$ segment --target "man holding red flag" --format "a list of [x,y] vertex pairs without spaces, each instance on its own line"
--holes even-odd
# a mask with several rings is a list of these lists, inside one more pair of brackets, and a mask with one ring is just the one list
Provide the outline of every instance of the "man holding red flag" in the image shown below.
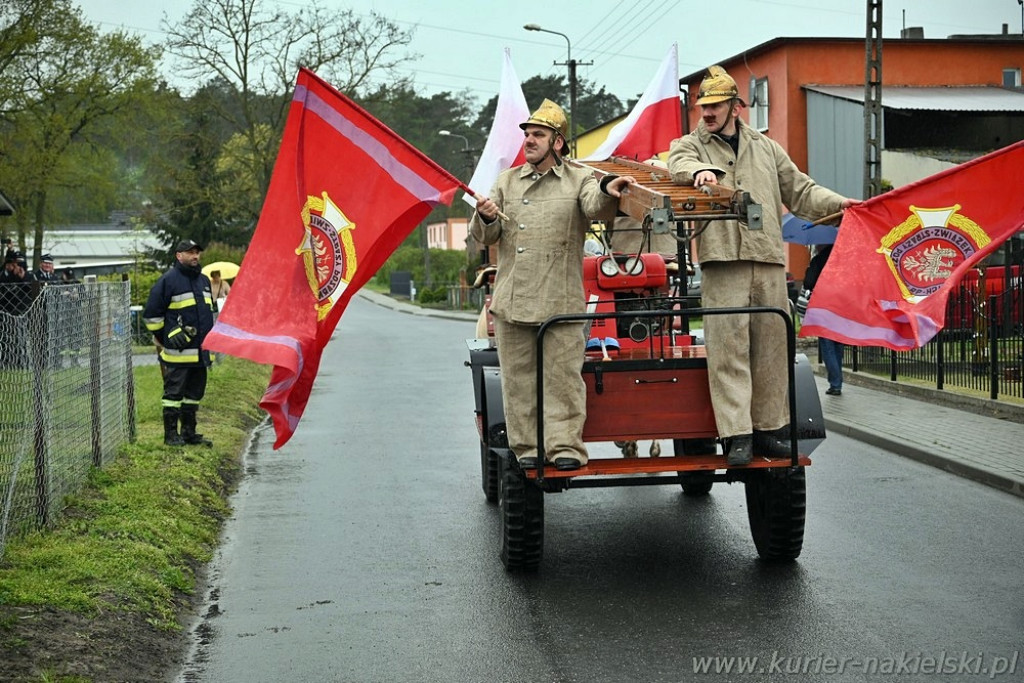
[[[525,136],[523,148],[527,163],[501,173],[488,198],[479,199],[469,232],[482,244],[498,244],[498,268],[491,305],[500,366],[509,446],[522,468],[538,467],[537,419],[545,420],[545,459],[560,470],[575,470],[587,463],[588,456],[582,437],[586,411],[586,391],[581,372],[585,355],[583,322],[555,324],[547,330],[544,346],[544,416],[537,415],[536,396],[537,357],[536,348],[538,326],[551,316],[585,312],[582,265],[584,241],[592,219],[608,219],[614,214],[621,191],[635,180],[629,176],[604,178],[600,187],[590,171],[563,164],[561,157],[566,147],[567,120],[562,108],[547,99],[521,126]],[[501,211],[508,216],[499,221]]]
[[[718,183],[746,191],[763,207],[762,229],[754,230],[736,221],[713,221],[696,240],[702,271],[702,304],[710,309],[761,306],[788,309],[780,209],[784,204],[792,213],[810,220],[832,214],[857,203],[821,186],[799,170],[779,144],[749,127],[738,117],[744,105],[734,80],[718,65],[710,67],[700,86],[697,104],[702,110],[702,121],[694,132],[671,143],[669,167],[674,182],[698,186]],[[754,453],[779,457],[789,455],[789,443],[780,439],[779,430],[789,423],[787,395],[787,345],[784,322],[771,314],[706,315],[703,324],[708,353],[709,386],[719,436],[724,442],[729,465],[748,465]]]
[[275,366],[269,386],[260,404],[272,417],[276,433],[275,449],[284,444],[293,433],[308,401],[323,349],[353,294],[374,275],[409,233],[438,204],[450,204],[461,183],[306,68],[299,73],[277,160],[260,219],[228,301],[203,347]]

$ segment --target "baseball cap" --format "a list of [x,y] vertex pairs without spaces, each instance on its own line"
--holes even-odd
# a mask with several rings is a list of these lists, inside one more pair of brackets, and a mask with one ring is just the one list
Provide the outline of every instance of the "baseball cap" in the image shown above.
[[204,248],[194,241],[189,239],[186,239],[179,242],[176,247],[175,250],[176,253],[189,251],[193,249],[197,249],[202,252]]

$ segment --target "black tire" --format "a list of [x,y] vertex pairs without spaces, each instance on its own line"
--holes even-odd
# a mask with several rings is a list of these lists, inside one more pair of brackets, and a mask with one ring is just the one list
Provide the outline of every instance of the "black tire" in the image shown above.
[[486,499],[488,503],[497,503],[499,496],[499,457],[490,449],[486,443],[481,443],[481,464],[482,486]]
[[673,439],[674,452],[676,456],[693,455],[711,455],[717,453],[717,440],[713,438],[698,438],[694,439]]
[[[709,494],[713,486],[714,471],[696,471],[678,471],[678,479],[682,488],[684,495],[694,497],[705,496]],[[706,439],[673,439],[674,451],[676,456],[713,454],[717,453],[716,440],[712,438]]]
[[746,499],[751,530],[754,542],[760,557],[770,561],[792,561],[801,554],[804,532],[806,509],[806,483],[804,467],[764,469],[750,472],[745,482]]
[[544,493],[538,486],[526,478],[516,463],[500,458],[499,498],[501,535],[500,559],[507,571],[535,572],[542,558],[544,527]]
[[692,497],[708,496],[712,488],[714,471],[682,471],[678,472],[678,478],[684,495]]

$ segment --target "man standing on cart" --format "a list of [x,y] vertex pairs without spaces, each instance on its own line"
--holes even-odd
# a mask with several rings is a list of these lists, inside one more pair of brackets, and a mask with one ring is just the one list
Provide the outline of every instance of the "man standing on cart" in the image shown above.
[[[525,164],[502,172],[488,197],[479,199],[469,232],[482,245],[498,244],[498,266],[490,309],[493,314],[509,445],[522,468],[538,467],[536,385],[538,328],[546,319],[559,314],[582,314],[585,310],[582,267],[584,242],[591,221],[612,218],[622,190],[635,180],[629,176],[605,177],[599,185],[590,171],[564,165],[561,157],[566,147],[567,121],[562,108],[547,99],[523,124]],[[583,321],[549,326],[544,339],[544,448],[546,461],[561,470],[575,470],[587,463],[588,457],[582,436],[586,412],[586,389],[581,373],[585,352]]]
[[[818,185],[798,168],[779,144],[745,124],[739,117],[744,104],[734,80],[718,65],[710,67],[700,86],[697,102],[703,118],[695,131],[671,143],[668,167],[675,183],[692,185],[719,184],[749,192],[753,201],[762,206],[762,229],[753,229],[736,221],[712,221],[696,241],[703,273],[702,304],[708,308],[763,306],[788,309],[780,210],[783,205],[799,217],[813,221],[859,203]],[[708,315],[703,320],[709,371],[709,386],[719,437],[724,441],[729,465],[748,465],[754,453],[776,457],[789,455],[789,445],[779,430],[789,423],[788,400],[787,343],[784,322],[773,314]]]

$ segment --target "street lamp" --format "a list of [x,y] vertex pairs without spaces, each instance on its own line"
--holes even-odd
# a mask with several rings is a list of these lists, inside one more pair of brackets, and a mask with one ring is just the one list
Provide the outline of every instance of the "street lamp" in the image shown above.
[[468,138],[460,134],[457,134],[447,130],[439,130],[437,135],[455,137],[460,138],[463,142],[463,149],[461,150],[466,156],[467,167],[471,176],[474,169],[474,162],[472,155],[476,150],[470,148]]
[[457,137],[462,139],[464,144],[464,151],[469,149],[469,143],[467,138],[459,134],[452,133],[451,131],[445,130],[439,130],[438,134],[442,136],[448,136]]
[[569,114],[567,117],[570,138],[568,142],[571,154],[574,158],[576,153],[575,132],[572,121],[576,106],[576,72],[577,62],[571,56],[571,42],[568,36],[563,33],[543,28],[539,25],[534,23],[530,23],[523,26],[524,30],[533,31],[544,32],[562,36],[567,41],[567,61],[564,63],[554,62],[554,64],[559,66],[564,65],[568,66],[570,94],[570,101]]

